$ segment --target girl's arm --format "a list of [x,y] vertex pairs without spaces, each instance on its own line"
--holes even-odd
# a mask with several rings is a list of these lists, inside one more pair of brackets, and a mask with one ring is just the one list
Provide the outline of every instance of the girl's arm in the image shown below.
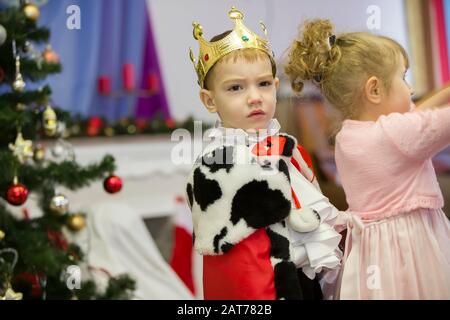
[[425,97],[419,100],[416,104],[417,107],[416,110],[424,110],[432,108],[437,108],[449,106],[450,100],[450,83],[448,83],[442,88],[438,90],[433,92]]
[[417,160],[424,160],[433,156],[450,144],[450,107],[444,108],[423,110],[420,112],[408,112],[403,114],[397,113],[392,113],[386,116],[381,116],[379,120],[381,128],[390,139],[403,154]]

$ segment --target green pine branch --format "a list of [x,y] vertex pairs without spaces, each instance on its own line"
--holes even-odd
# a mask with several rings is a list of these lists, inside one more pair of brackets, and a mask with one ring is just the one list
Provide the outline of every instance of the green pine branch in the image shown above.
[[[21,183],[37,196],[43,215],[34,219],[17,219],[10,211],[4,199],[0,199],[0,229],[7,235],[0,242],[0,249],[13,248],[18,251],[18,263],[12,271],[12,261],[0,256],[0,295],[5,286],[10,280],[15,291],[24,293],[24,299],[69,299],[75,296],[80,299],[130,299],[135,288],[135,282],[126,275],[111,278],[106,292],[99,292],[93,281],[83,282],[81,290],[69,290],[62,276],[66,267],[83,261],[84,255],[80,247],[75,244],[68,243],[61,235],[61,230],[68,224],[69,213],[60,216],[48,207],[55,194],[55,186],[62,186],[74,190],[85,187],[97,180],[102,179],[115,171],[116,167],[113,156],[107,155],[98,163],[82,166],[73,161],[58,163],[50,161],[20,163],[9,149],[8,144],[14,143],[19,127],[25,140],[34,140],[42,134],[43,108],[50,101],[51,90],[48,85],[38,90],[29,90],[22,92],[10,91],[0,95],[0,197],[4,198],[16,174]],[[35,21],[30,20],[24,15],[23,7],[0,10],[0,23],[7,31],[7,40],[0,48],[0,66],[6,74],[1,86],[11,86],[16,76],[15,58],[13,54],[13,39],[16,45],[16,53],[20,55],[21,66],[20,71],[26,83],[35,82],[45,79],[48,75],[61,72],[62,66],[58,63],[48,63],[41,59],[33,60],[27,50],[30,41],[36,44],[48,42],[51,32],[46,28],[38,27]],[[73,122],[68,112],[54,108],[59,122],[69,123]],[[33,287],[32,281],[39,281],[40,291]]]
[[8,32],[9,43],[12,39],[16,39],[17,45],[23,45],[27,40],[31,40],[38,43],[41,42],[48,42],[50,35],[49,29],[42,27],[37,27],[36,22],[31,20],[26,17],[21,7],[11,8],[7,10],[0,11],[0,24],[2,24]]
[[5,192],[14,177],[14,172],[17,172],[21,182],[26,185],[29,190],[40,190],[43,186],[54,185],[59,185],[64,186],[71,190],[76,190],[87,186],[94,181],[98,180],[115,171],[116,167],[114,159],[111,155],[106,155],[99,164],[92,164],[84,167],[73,161],[67,161],[60,163],[50,162],[44,166],[21,165],[12,153],[8,150],[0,150],[0,172],[5,173],[0,176],[0,192]]
[[81,289],[76,291],[77,299],[84,300],[89,300],[93,299],[100,300],[127,300],[133,298],[133,293],[136,288],[136,283],[133,279],[126,275],[120,275],[116,277],[111,277],[108,282],[108,285],[104,293],[97,293],[95,283],[92,281],[88,281],[82,284]]
[[49,96],[52,92],[50,87],[47,85],[37,90],[21,92],[10,92],[0,95],[0,110],[3,111],[3,106],[11,106],[15,107],[19,103],[26,105],[33,104],[31,103],[43,104],[47,101]]
[[107,300],[127,300],[132,298],[132,295],[136,288],[136,282],[127,275],[121,275],[119,276],[110,278],[107,289],[103,295],[98,296],[98,299]]
[[[29,81],[36,82],[45,79],[48,75],[60,73],[62,70],[62,65],[58,63],[48,63],[43,60],[40,64],[35,60],[24,57],[20,58],[20,71],[23,77],[25,82]],[[4,83],[12,84],[15,78],[15,74],[16,70],[15,61],[11,52],[10,57],[4,57],[0,59],[0,63],[5,73]]]
[[15,62],[15,58],[13,55],[13,40],[15,41],[17,54],[21,54],[21,73],[25,81],[30,80],[34,82],[44,79],[47,75],[61,72],[62,66],[58,63],[48,63],[44,61],[40,63],[27,57],[23,52],[27,41],[32,42],[36,44],[48,42],[50,35],[48,28],[42,27],[37,27],[36,23],[25,16],[21,7],[14,7],[0,12],[0,23],[7,31],[7,40],[0,48],[0,66],[5,73],[4,83],[10,84],[14,81],[16,69]]

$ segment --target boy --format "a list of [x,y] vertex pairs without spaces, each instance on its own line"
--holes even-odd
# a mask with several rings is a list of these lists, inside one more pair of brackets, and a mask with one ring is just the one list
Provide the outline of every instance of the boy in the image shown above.
[[[291,199],[295,196],[290,184],[289,166],[292,158],[309,170],[298,149],[294,138],[278,134],[279,123],[273,118],[276,104],[276,92],[280,81],[275,77],[276,67],[268,42],[251,31],[243,23],[243,14],[233,6],[228,15],[235,23],[235,28],[215,37],[209,42],[203,38],[202,26],[194,22],[194,38],[199,41],[200,49],[199,60],[197,65],[191,49],[190,56],[196,70],[200,87],[200,99],[208,110],[219,115],[221,122],[211,133],[212,140],[197,161],[188,180],[187,193],[193,216],[195,249],[203,256],[203,285],[205,299],[300,299],[304,297],[293,258],[293,249],[290,243],[290,234],[285,221],[287,217],[292,228],[300,232],[314,231],[320,224],[320,216],[308,207],[302,208],[296,198],[296,210],[292,210]],[[308,283],[313,290],[320,291],[314,284]]]

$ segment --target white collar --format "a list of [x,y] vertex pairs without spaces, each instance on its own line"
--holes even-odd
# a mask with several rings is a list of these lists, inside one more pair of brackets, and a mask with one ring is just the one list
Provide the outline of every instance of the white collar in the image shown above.
[[246,142],[258,142],[264,139],[269,136],[272,136],[278,133],[281,127],[279,123],[276,119],[271,119],[266,130],[261,134],[254,132],[248,132],[240,128],[225,128],[220,120],[217,121],[214,127],[209,135],[209,138],[216,139],[220,139],[224,141],[231,142],[237,142],[237,140],[245,139]]

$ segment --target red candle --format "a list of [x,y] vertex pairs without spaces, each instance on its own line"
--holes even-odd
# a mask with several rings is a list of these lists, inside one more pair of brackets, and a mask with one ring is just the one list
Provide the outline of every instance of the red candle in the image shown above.
[[123,86],[125,90],[130,91],[134,90],[135,86],[134,79],[134,67],[132,64],[128,63],[123,65],[123,74],[122,72],[123,78]]
[[101,118],[96,116],[94,116],[89,119],[88,124],[86,130],[87,135],[90,136],[96,136],[99,134],[103,124],[103,122]]
[[107,95],[110,94],[111,90],[111,80],[109,77],[105,76],[102,76],[98,78],[97,89],[98,87],[98,92],[103,95]]
[[152,92],[156,92],[159,91],[160,85],[158,74],[152,73],[147,76],[147,89]]

